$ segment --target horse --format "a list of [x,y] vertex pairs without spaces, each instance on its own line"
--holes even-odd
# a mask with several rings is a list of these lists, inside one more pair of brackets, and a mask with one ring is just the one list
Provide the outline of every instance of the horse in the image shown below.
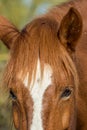
[[8,88],[9,94],[12,100],[12,113],[13,117],[14,125],[17,130],[87,130],[87,92],[86,94],[87,88],[86,89],[87,81],[87,68],[86,70],[87,63],[86,59],[87,53],[87,23],[86,25],[87,20],[87,16],[86,12],[87,2],[86,0],[74,0],[68,2],[61,5],[56,6],[51,9],[46,13],[36,18],[26,25],[21,31],[16,28],[12,23],[4,17],[0,15],[0,38],[10,51],[10,57],[7,64],[5,71],[4,78],[4,85]]

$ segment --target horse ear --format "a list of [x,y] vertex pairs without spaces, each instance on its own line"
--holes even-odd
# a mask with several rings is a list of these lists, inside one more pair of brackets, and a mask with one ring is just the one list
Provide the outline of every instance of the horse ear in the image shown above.
[[7,19],[2,16],[0,16],[0,40],[2,40],[5,45],[6,45],[8,49],[11,49],[13,43],[16,39],[18,36],[19,32],[14,25],[10,23]]
[[72,51],[75,51],[75,49],[77,42],[80,37],[82,30],[82,19],[79,13],[76,9],[72,7],[73,8],[70,8],[69,12],[65,15],[60,25],[60,26],[58,34],[60,40],[63,45],[68,49]]

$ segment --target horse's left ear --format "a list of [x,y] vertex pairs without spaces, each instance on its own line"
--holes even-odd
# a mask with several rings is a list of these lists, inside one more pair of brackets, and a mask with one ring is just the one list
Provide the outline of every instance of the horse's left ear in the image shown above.
[[6,17],[0,16],[0,40],[2,40],[5,45],[6,45],[8,49],[11,49],[14,42],[20,34],[19,30],[11,23],[10,22],[10,21],[5,18]]
[[63,45],[68,49],[72,51],[75,51],[75,49],[78,39],[79,39],[82,32],[82,19],[79,13],[76,9],[72,7],[73,8],[70,8],[69,12],[66,14],[61,22],[58,34],[60,40]]

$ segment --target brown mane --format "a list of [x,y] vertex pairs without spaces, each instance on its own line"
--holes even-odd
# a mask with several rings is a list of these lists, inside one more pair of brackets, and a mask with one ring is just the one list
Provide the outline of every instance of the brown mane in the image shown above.
[[[71,58],[68,53],[65,49],[61,44],[59,44],[57,33],[59,24],[55,21],[46,17],[42,17],[35,20],[29,24],[22,30],[21,35],[22,36],[18,37],[15,43],[11,52],[11,57],[7,66],[6,72],[5,75],[5,82],[10,86],[13,79],[14,81],[20,73],[23,81],[27,73],[29,73],[29,84],[31,81],[33,71],[35,76],[36,64],[37,66],[38,57],[40,58],[42,73],[43,76],[43,71],[44,65],[45,63],[50,64],[52,68],[54,73],[54,77],[56,82],[61,81],[61,73],[70,77],[70,75],[73,75],[76,85],[78,81],[77,74],[73,61],[72,62]],[[61,86],[61,82],[57,84],[60,84]]]

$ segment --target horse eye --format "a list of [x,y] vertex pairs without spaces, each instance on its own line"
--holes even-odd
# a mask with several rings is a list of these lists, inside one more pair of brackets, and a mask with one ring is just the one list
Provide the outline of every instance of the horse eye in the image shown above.
[[68,88],[66,88],[61,95],[61,98],[69,98],[72,92],[72,90]]
[[14,94],[12,90],[10,90],[10,95],[12,99],[17,99],[16,95]]

